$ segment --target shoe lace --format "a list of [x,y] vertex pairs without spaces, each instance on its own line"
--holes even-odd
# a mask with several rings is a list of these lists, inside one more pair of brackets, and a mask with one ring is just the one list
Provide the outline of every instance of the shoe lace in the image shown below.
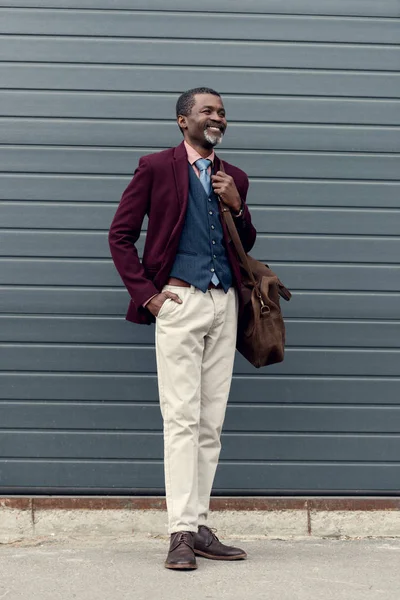
[[191,534],[188,532],[182,531],[184,532],[179,532],[179,535],[175,537],[172,549],[176,549],[182,542],[191,548],[193,543]]
[[215,540],[220,541],[216,534],[217,530],[218,529],[210,528],[209,527],[204,525],[203,527],[206,529]]

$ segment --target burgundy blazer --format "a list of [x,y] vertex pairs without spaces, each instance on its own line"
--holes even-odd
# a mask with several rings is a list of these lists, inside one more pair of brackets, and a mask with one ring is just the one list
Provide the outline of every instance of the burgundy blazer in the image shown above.
[[[130,321],[147,324],[155,320],[151,312],[142,306],[150,297],[160,292],[167,281],[174,262],[184,222],[188,200],[189,182],[187,155],[183,141],[180,146],[142,157],[131,181],[123,194],[110,228],[109,241],[113,261],[130,295],[131,299],[126,318]],[[247,206],[245,206],[243,215],[235,220],[238,231],[246,252],[251,249],[255,241],[256,235]],[[249,184],[247,176],[243,171],[224,161],[226,173],[233,177],[241,198],[245,202]],[[240,281],[240,271],[238,261],[224,222],[222,222],[227,253],[231,266],[234,280],[237,287]],[[148,226],[142,262],[140,262],[135,244],[140,236],[143,220],[148,215]],[[219,169],[220,160],[215,156],[215,172]]]

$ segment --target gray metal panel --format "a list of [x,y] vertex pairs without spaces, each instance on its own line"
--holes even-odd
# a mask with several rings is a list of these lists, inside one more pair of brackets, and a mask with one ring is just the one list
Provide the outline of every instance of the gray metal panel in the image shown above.
[[172,92],[178,94],[185,88],[197,87],[200,82],[206,82],[208,86],[216,88],[222,93],[237,93],[239,79],[240,86],[248,94],[278,94],[346,97],[351,96],[378,98],[400,98],[399,73],[393,72],[331,71],[287,68],[279,69],[274,66],[270,69],[260,68],[242,68],[232,67],[223,70],[214,66],[200,67],[140,65],[91,65],[36,63],[34,65],[15,62],[0,64],[0,80],[4,88],[59,90],[78,90]]
[[169,14],[164,12],[160,14],[144,11],[127,12],[123,11],[114,11],[105,16],[103,11],[89,10],[45,10],[0,8],[0,20],[3,24],[2,34],[61,36],[108,37],[125,37],[184,39],[199,39],[199,32],[206,31],[210,40],[288,41],[365,43],[370,44],[395,44],[400,42],[400,34],[397,21],[392,19],[349,18],[335,18],[316,16],[288,16],[260,14],[254,15],[244,14],[215,14],[182,12]]
[[[399,241],[398,237],[354,236],[328,236],[259,234],[253,252],[258,258],[272,264],[276,261],[293,261],[293,257],[300,262],[360,262],[398,264]],[[26,231],[22,229],[18,232],[2,230],[0,252],[9,257],[25,257],[90,258],[109,258],[109,250],[106,232],[92,231],[88,232],[48,231]],[[140,253],[143,249],[145,234],[142,234],[137,244]]]
[[[0,311],[4,313],[22,314],[115,315],[122,318],[127,309],[129,298],[126,291],[122,289],[105,288],[65,287],[38,286],[0,286]],[[295,294],[295,301],[283,306],[285,316],[290,318],[353,319],[399,319],[400,294],[393,292],[337,292],[297,291],[293,290]]]
[[[17,371],[92,372],[127,373],[131,372],[146,373],[154,373],[156,369],[155,353],[153,347],[134,345],[136,346],[53,344],[11,344],[1,343],[0,348],[0,358],[1,370]],[[286,352],[284,363],[270,366],[269,373],[293,375],[384,376],[395,376],[399,374],[400,349],[341,349],[325,347],[317,348],[297,348],[289,347]],[[253,374],[255,369],[238,354],[235,363],[235,371],[240,374]]]
[[[334,208],[257,206],[251,207],[254,224],[260,233],[277,234],[361,235],[388,236],[396,236],[400,229],[400,213],[398,209],[352,209],[340,207]],[[82,230],[86,232],[93,230],[108,230],[118,203],[97,205],[80,203],[77,207],[73,204],[60,204],[12,202],[0,202],[0,221],[2,228],[73,230]]]
[[[382,125],[386,124],[391,126],[400,124],[400,100],[353,98],[335,98],[268,96],[234,96],[224,95],[224,104],[230,124],[230,131],[237,128],[235,122],[292,122],[295,114],[297,123],[314,123]],[[26,90],[22,91],[2,90],[0,94],[0,115],[13,117],[30,115],[36,117],[70,118],[141,119],[150,120],[155,118],[170,121],[176,105],[176,94],[159,94],[96,92],[67,92]]]
[[[173,122],[112,120],[38,119],[25,119],[0,118],[3,143],[14,145],[55,145],[68,146],[131,147],[133,139],[138,147],[153,146],[169,147],[177,144],[177,125]],[[313,124],[295,125],[236,123],[223,146],[229,149],[239,149],[246,135],[250,136],[253,150],[275,150],[365,152],[400,152],[400,127],[317,125]]]
[[[233,462],[221,462],[217,473],[215,483],[216,489],[228,493],[251,493],[279,493],[282,489],[289,492],[322,493],[352,493],[359,494],[361,490],[397,493],[400,474],[400,468],[397,464],[384,462],[376,463],[370,462],[360,463],[310,462],[303,464],[296,461],[256,462]],[[22,493],[36,491],[43,493],[54,491],[67,492],[104,491],[104,482],[108,483],[108,493],[125,493],[153,491],[157,493],[162,492],[163,469],[161,461],[108,461],[83,459],[79,461],[69,460],[37,460],[7,459],[0,462],[0,476],[2,481],[7,482],[7,489]]]
[[[249,205],[265,205],[288,206],[333,206],[374,208],[395,208],[399,206],[400,184],[395,182],[351,181],[323,180],[325,181],[298,179],[294,180],[264,179],[251,178],[248,199]],[[130,180],[131,176],[73,175],[52,175],[44,174],[30,175],[21,173],[9,174],[0,173],[0,200],[19,200],[46,201],[49,212],[62,210],[56,202],[79,202],[74,207],[74,213],[91,209],[83,203],[91,202],[98,203],[103,202],[107,203],[118,201]],[[70,222],[75,218],[70,210],[67,217]],[[96,210],[103,214],[104,210],[97,206]]]
[[[334,406],[313,404],[308,406],[272,404],[264,405],[244,403],[231,405],[227,413],[223,432],[250,433],[263,434],[267,432],[324,433],[366,433],[397,434],[400,424],[400,406]],[[162,421],[158,403],[143,403],[89,402],[85,403],[65,402],[1,402],[0,407],[1,422],[4,430],[22,427],[28,430],[69,430],[90,432],[107,431],[117,433],[136,431],[162,431]]]
[[[147,344],[154,344],[154,327],[129,326],[120,318],[111,317],[43,316],[0,316],[0,341],[5,342],[50,343]],[[390,321],[368,321],[310,320],[302,319],[294,320],[287,318],[286,323],[286,337],[288,346],[325,346],[328,338],[330,347],[357,347],[361,348],[376,347],[397,348],[400,337],[400,322]]]
[[[252,254],[270,263],[294,293],[292,302],[283,306],[287,322],[287,354],[285,363],[257,372],[238,356],[226,422],[223,456],[216,483],[218,490],[251,491],[398,491],[400,270],[399,265],[399,148],[400,98],[397,20],[371,17],[400,17],[399,4],[391,0],[300,0],[248,0],[244,14],[242,2],[222,0],[217,7],[207,1],[192,10],[181,0],[88,0],[0,2],[2,29],[0,66],[2,145],[0,149],[0,365],[0,455],[0,489],[44,491],[162,489],[161,417],[158,406],[153,343],[154,329],[130,325],[122,320],[129,299],[110,261],[106,232],[119,198],[141,156],[182,140],[172,118],[177,92],[201,84],[209,85],[223,92],[231,125],[220,155],[244,169],[252,179],[248,200],[260,235]],[[219,31],[213,42],[194,39],[203,29]]]
[[[271,263],[270,265],[280,276],[291,289],[300,290],[304,289],[313,290],[365,291],[378,289],[381,291],[400,292],[400,266],[368,265],[353,265],[301,264]],[[121,282],[110,261],[56,260],[28,260],[0,259],[0,285],[37,285],[38,280],[43,285],[48,286],[122,287]]]
[[[283,433],[279,435],[266,433],[254,434],[245,434],[226,433],[222,435],[222,445],[221,460],[259,460],[270,461],[280,460],[313,461],[317,455],[321,461],[374,461],[377,455],[398,455],[400,451],[400,436],[388,434],[312,434],[297,434]],[[23,432],[7,431],[0,433],[0,444],[2,458],[23,458],[29,455],[33,458],[103,459],[142,460],[162,460],[163,456],[162,432],[113,432],[100,432],[28,431]]]
[[[158,398],[156,374],[58,373],[22,372],[14,373],[0,372],[0,400],[53,401],[96,402],[157,402]],[[385,405],[398,405],[398,389],[400,378],[371,377],[305,376],[293,376],[271,375],[261,372],[251,376],[252,392],[251,404],[267,405],[271,404],[310,405],[379,405],[376,400],[385,398]],[[248,397],[249,377],[234,374],[228,408],[229,412],[231,404],[243,404],[244,399]]]
[[[36,8],[40,7],[59,8],[97,9],[113,11],[120,10],[173,11],[187,11],[189,8],[191,12],[222,12],[243,14],[243,0],[220,0],[217,7],[214,0],[202,0],[201,4],[197,3],[188,4],[187,0],[127,0],[74,0],[25,0],[0,0],[0,6],[11,7]],[[246,0],[246,13],[271,14],[277,13],[282,14],[301,14],[362,16],[385,17],[400,17],[400,11],[398,0],[361,0],[325,0],[321,3],[321,0],[287,0],[283,3],[279,0]]]
[[[184,40],[166,40],[159,38],[149,39],[127,38],[123,40],[109,38],[55,37],[0,35],[0,58],[5,61],[28,62],[114,64],[139,64],[160,65],[160,56],[163,63],[174,65],[184,65],[203,66],[217,61],[221,67],[230,67],[324,69],[331,69],[377,71],[397,71],[400,59],[400,48],[393,45],[334,43],[238,42],[234,41]],[[132,57],[140,57],[141,60],[132,61]]]
[[[357,180],[400,181],[400,154],[348,153],[326,152],[321,153],[303,152],[225,150],[221,149],[218,154],[224,159],[243,169],[249,176],[256,177]],[[93,174],[132,175],[140,157],[162,148],[146,148],[138,149],[65,147],[21,146],[0,147],[0,165],[4,172],[79,174]],[[180,143],[181,139],[177,136],[175,143]]]

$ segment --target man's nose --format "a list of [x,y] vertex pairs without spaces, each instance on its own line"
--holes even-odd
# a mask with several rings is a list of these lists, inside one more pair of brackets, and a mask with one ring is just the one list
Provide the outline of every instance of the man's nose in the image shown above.
[[215,122],[222,123],[223,121],[223,117],[221,117],[218,113],[214,113],[211,118],[213,119],[211,120],[217,121]]

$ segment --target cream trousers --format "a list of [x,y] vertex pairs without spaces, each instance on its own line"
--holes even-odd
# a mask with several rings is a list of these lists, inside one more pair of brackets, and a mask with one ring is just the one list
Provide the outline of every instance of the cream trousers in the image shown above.
[[167,285],[163,290],[171,290],[181,298],[182,304],[167,299],[162,306],[156,321],[156,348],[160,404],[164,425],[164,465],[169,534],[179,531],[197,531],[198,525],[206,524],[211,491],[221,448],[220,437],[231,383],[236,340],[238,303],[235,288],[230,288],[226,294],[222,289],[211,289],[205,293],[194,287],[182,287]]

